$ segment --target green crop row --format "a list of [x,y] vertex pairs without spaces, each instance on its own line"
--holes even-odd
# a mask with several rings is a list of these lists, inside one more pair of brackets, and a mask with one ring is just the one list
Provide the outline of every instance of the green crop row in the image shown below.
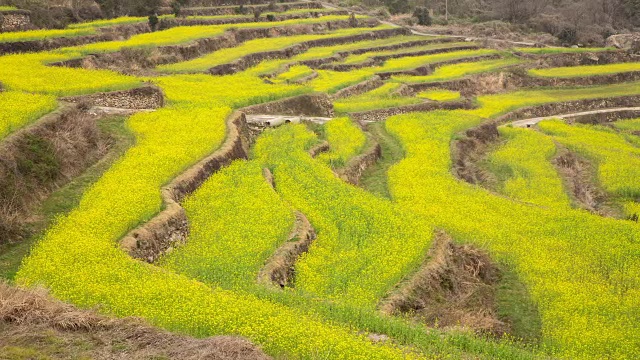
[[424,83],[451,80],[462,78],[469,75],[485,72],[489,72],[498,70],[507,67],[523,63],[523,61],[513,57],[507,57],[503,59],[489,60],[475,62],[463,63],[451,65],[447,65],[436,68],[432,74],[424,76],[393,76],[392,79],[399,82],[406,83]]
[[455,51],[437,54],[419,56],[415,57],[406,57],[388,60],[379,70],[385,72],[409,70],[435,63],[453,60],[463,59],[472,57],[498,54],[497,50],[482,49],[477,50],[465,50]]
[[539,124],[540,129],[545,133],[553,136],[555,140],[594,161],[598,169],[598,179],[606,191],[617,196],[634,199],[640,197],[640,184],[638,180],[640,176],[640,149],[627,141],[624,136],[608,128],[580,125],[569,125],[561,121],[544,121]]
[[330,145],[330,151],[318,155],[318,159],[325,162],[333,168],[336,168],[344,165],[353,157],[360,153],[366,145],[367,139],[362,130],[347,117],[332,119],[324,125],[326,138]]
[[627,120],[623,120],[613,123],[613,126],[618,129],[626,131],[640,131],[640,119],[631,119]]
[[516,51],[528,54],[537,54],[541,55],[548,54],[571,53],[597,52],[610,51],[615,50],[615,48],[579,48],[557,47],[544,47],[540,48],[532,47],[522,47],[520,48],[515,48]]
[[9,42],[31,41],[40,40],[59,38],[75,37],[95,34],[96,30],[92,28],[78,28],[76,29],[52,29],[34,30],[0,33],[0,43]]
[[447,50],[454,50],[460,47],[464,47],[477,44],[473,43],[465,42],[456,42],[454,43],[439,43],[410,47],[406,47],[394,50],[380,51],[375,51],[363,53],[364,54],[351,55],[346,58],[340,63],[345,64],[359,64],[373,57],[377,56],[394,55],[431,50],[443,50],[443,52]]
[[52,111],[58,106],[54,96],[33,94],[13,91],[0,92],[0,141],[12,132],[21,128],[29,124],[43,115]]
[[[328,57],[335,55],[341,52],[344,52],[383,46],[389,46],[426,39],[422,36],[406,36],[398,36],[373,40],[368,40],[346,44],[323,47],[313,48],[302,54],[296,56],[293,60],[300,61],[316,59]],[[428,37],[427,39],[438,39],[442,37]],[[387,26],[383,28],[392,28]]]
[[271,80],[277,83],[278,82],[284,82],[288,83],[297,81],[302,79],[313,74],[314,70],[306,66],[302,65],[295,65],[290,67],[287,71],[280,74]]
[[262,38],[248,41],[236,47],[222,49],[192,60],[158,67],[159,70],[170,73],[201,72],[218,65],[229,63],[244,56],[256,53],[279,50],[307,41],[332,38],[338,38],[368,32],[376,29],[374,28],[348,28],[333,31],[323,34],[311,34],[292,36],[266,38]]
[[[184,203],[190,223],[190,234],[186,245],[171,253],[162,260],[160,265],[170,270],[210,284],[222,285],[226,288],[237,289],[247,288],[255,284],[260,270],[264,263],[286,239],[293,228],[294,220],[292,209],[282,202],[278,195],[265,180],[261,164],[257,161],[239,161],[217,173]],[[213,212],[217,216],[210,216]]]
[[551,138],[540,133],[526,129],[505,127],[500,127],[499,131],[505,142],[503,145],[489,155],[488,160],[489,167],[501,182],[501,192],[513,199],[528,203],[561,209],[566,209],[570,207],[570,200],[566,193],[561,179],[557,171],[550,161],[556,154],[556,146]]
[[44,52],[19,55],[9,55],[0,57],[0,66],[3,70],[0,74],[0,82],[4,84],[7,89],[28,92],[60,96],[80,95],[102,91],[110,91],[130,89],[142,85],[142,81],[134,77],[122,75],[111,71],[101,70],[88,70],[80,68],[58,67],[48,66],[44,64],[68,59],[66,55]]
[[423,91],[415,96],[426,99],[434,101],[450,101],[457,100],[461,98],[460,92],[456,91],[447,90],[439,89],[435,89],[431,90]]
[[629,94],[636,94],[640,91],[637,83],[578,89],[534,91],[480,97],[481,109],[466,111],[441,111],[392,117],[387,121],[386,128],[401,140],[407,154],[406,158],[389,171],[389,183],[391,194],[398,204],[432,221],[436,227],[444,228],[458,239],[464,239],[490,251],[494,257],[513,266],[521,280],[525,283],[540,311],[544,345],[555,355],[565,358],[634,358],[640,355],[636,335],[640,329],[635,321],[640,303],[640,265],[637,260],[640,250],[640,228],[629,222],[603,218],[580,211],[533,207],[496,196],[481,188],[464,183],[452,176],[451,142],[456,134],[479,124],[486,119],[519,107],[551,102]]
[[401,351],[387,345],[376,346],[346,328],[323,323],[280,305],[216,288],[212,289],[186,277],[133,260],[115,246],[114,242],[131,228],[153,216],[162,206],[158,189],[188,166],[217,148],[224,138],[226,117],[230,112],[230,107],[238,107],[291,95],[301,91],[299,87],[267,85],[258,79],[239,75],[218,78],[214,82],[210,76],[165,77],[158,79],[170,102],[168,107],[153,113],[134,115],[127,124],[137,135],[138,143],[85,194],[79,206],[67,216],[60,218],[33,250],[16,277],[22,285],[45,285],[57,297],[84,307],[100,306],[103,312],[120,316],[141,316],[157,326],[198,336],[208,336],[216,334],[240,334],[262,345],[267,352],[295,357],[311,357],[379,359],[405,358]]
[[[489,342],[456,332],[445,333],[426,331],[423,327],[401,320],[378,315],[369,304],[366,309],[359,306],[346,306],[333,300],[325,301],[307,294],[301,290],[272,291],[256,284],[257,272],[276,245],[285,242],[286,231],[292,228],[291,209],[282,202],[287,198],[278,197],[262,176],[262,167],[274,169],[276,190],[283,189],[282,177],[278,176],[277,169],[284,166],[282,155],[292,150],[306,162],[312,162],[303,150],[317,140],[300,126],[294,129],[286,128],[266,131],[257,141],[253,158],[248,162],[240,161],[214,175],[194,194],[185,203],[192,230],[186,245],[175,250],[163,261],[165,267],[213,286],[250,292],[262,299],[285,305],[310,316],[317,317],[371,332],[386,333],[402,343],[429,354],[456,356],[466,351],[489,358],[531,359],[532,355],[516,349],[508,342]],[[364,135],[352,124],[348,124],[346,119],[335,121],[334,130],[326,131],[333,152],[344,154],[345,159],[354,154],[353,146],[342,139],[343,135],[329,133],[343,128],[356,143],[364,142]],[[346,184],[332,180],[332,186],[325,194],[331,198],[335,187],[351,188]],[[342,352],[327,354],[327,358],[339,358],[346,355]],[[351,229],[366,236],[369,227]],[[330,205],[325,197],[316,197],[322,201],[323,207]],[[327,171],[322,160],[313,162]],[[362,203],[354,198],[353,205]],[[338,225],[343,220],[336,220]],[[298,174],[301,178],[306,174]]]
[[335,176],[329,167],[312,159],[306,151],[309,142],[316,137],[301,125],[281,128],[255,146],[255,153],[273,172],[280,196],[294,208],[305,214],[316,230],[318,236],[310,250],[299,259],[296,265],[296,290],[323,298],[351,305],[372,308],[409,272],[421,263],[431,241],[431,228],[422,226],[422,221],[395,208],[389,201],[378,198],[358,188],[347,185]]
[[534,76],[543,77],[565,78],[569,78],[585,76],[597,76],[621,73],[630,72],[636,72],[640,71],[640,63],[618,63],[602,65],[575,66],[544,69],[535,69],[529,70],[529,74]]
[[[91,53],[112,52],[117,51],[123,48],[149,48],[187,43],[195,40],[214,37],[221,35],[226,31],[233,28],[237,28],[239,24],[225,24],[223,25],[213,25],[193,26],[177,27],[161,31],[136,35],[126,40],[105,42],[86,45],[74,48],[72,49],[84,54]],[[347,16],[330,15],[318,18],[286,20],[284,21],[264,23],[265,22],[254,22],[242,24],[242,28],[270,28],[280,26],[321,23],[330,21],[343,20],[349,19]]]
[[382,66],[368,67],[347,72],[340,72],[329,70],[318,70],[319,76],[315,79],[307,84],[312,87],[317,91],[335,93],[341,89],[363,81],[380,72],[404,71],[411,70],[438,62],[463,59],[479,56],[485,56],[499,53],[494,50],[480,49],[482,50],[470,50],[456,51],[438,54],[428,55],[413,57],[405,57],[387,60]]
[[335,110],[339,113],[348,113],[394,107],[419,103],[423,101],[419,98],[402,96],[392,93],[399,88],[401,84],[395,83],[387,83],[382,86],[366,93],[334,101]]

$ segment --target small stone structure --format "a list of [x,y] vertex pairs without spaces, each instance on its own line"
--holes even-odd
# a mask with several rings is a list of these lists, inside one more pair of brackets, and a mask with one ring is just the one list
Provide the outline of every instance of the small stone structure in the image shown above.
[[11,10],[9,11],[0,11],[0,32],[6,32],[15,31],[28,30],[31,26],[30,12],[22,10]]
[[327,95],[323,93],[316,93],[312,94],[307,94],[283,99],[271,102],[251,106],[247,107],[242,110],[246,115],[278,115],[282,116],[286,115],[293,116],[322,117],[331,118],[334,114],[333,105]]
[[157,87],[151,85],[130,90],[100,93],[84,96],[68,97],[61,100],[74,103],[86,102],[93,106],[126,109],[156,109],[164,106],[164,96],[161,90]]
[[621,49],[627,49],[638,48],[640,45],[640,33],[630,33],[624,34],[613,35],[606,39],[606,47],[615,47]]

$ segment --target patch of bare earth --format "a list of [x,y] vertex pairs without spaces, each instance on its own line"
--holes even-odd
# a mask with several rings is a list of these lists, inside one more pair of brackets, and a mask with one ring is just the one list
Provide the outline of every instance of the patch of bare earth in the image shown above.
[[52,299],[43,291],[23,290],[0,282],[0,359],[76,359],[80,358],[103,359],[182,359],[257,360],[270,359],[259,348],[243,338],[222,336],[200,339],[174,334],[148,326],[140,320],[131,318],[121,319],[111,319],[89,311],[80,310],[68,304]]
[[619,217],[621,213],[620,209],[616,208],[611,200],[604,190],[597,184],[596,175],[596,170],[590,162],[558,144],[557,143],[558,153],[553,162],[562,178],[566,188],[577,206],[593,213],[608,217]]
[[[316,232],[304,214],[296,211],[296,218],[294,228],[291,233],[287,242],[277,249],[270,259],[268,259],[258,276],[258,282],[262,284],[283,288],[292,286],[295,280],[295,265],[299,257],[308,251],[311,245],[316,238]],[[273,177],[269,171],[265,169],[264,175],[267,181],[273,184]]]
[[509,330],[507,325],[498,318],[496,306],[497,285],[501,278],[500,270],[491,260],[486,253],[471,246],[455,244],[445,232],[437,232],[428,260],[414,276],[405,282],[381,304],[381,311],[387,314],[405,314],[432,327],[443,328],[465,328],[481,333],[500,336]]

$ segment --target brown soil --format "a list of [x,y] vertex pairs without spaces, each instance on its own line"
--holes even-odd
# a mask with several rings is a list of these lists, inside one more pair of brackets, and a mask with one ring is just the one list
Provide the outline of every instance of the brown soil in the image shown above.
[[285,115],[298,116],[321,117],[332,117],[334,114],[333,105],[328,96],[324,93],[314,93],[312,94],[307,94],[251,106],[243,108],[242,112],[248,115],[253,115],[257,114],[264,115]]
[[5,139],[0,146],[0,244],[20,241],[26,234],[24,228],[32,210],[55,189],[63,185],[86,169],[107,153],[112,141],[101,133],[97,125],[97,119],[88,114],[84,105],[63,105],[60,109],[44,117],[33,125],[17,132]]
[[330,149],[330,145],[328,141],[322,141],[322,142],[311,148],[309,151],[310,156],[314,158],[321,153],[324,152],[328,151]]
[[416,112],[422,112],[438,110],[472,109],[475,106],[471,100],[467,99],[463,99],[458,101],[439,102],[433,101],[429,101],[412,105],[400,106],[392,108],[388,108],[352,113],[349,116],[355,121],[360,122],[363,127],[366,123],[383,121],[389,117],[395,115]]
[[491,180],[492,175],[481,169],[478,165],[479,161],[483,158],[492,144],[498,141],[499,137],[499,133],[497,129],[496,123],[490,122],[469,130],[465,133],[466,137],[456,140],[453,144],[454,173],[461,179],[472,184],[485,184]]
[[499,268],[494,264],[486,253],[470,246],[454,244],[449,236],[443,232],[437,232],[427,262],[413,277],[405,282],[389,297],[381,304],[381,310],[387,314],[408,314],[430,326],[442,328],[461,327],[488,334],[501,335],[508,331],[508,326],[498,319],[496,307],[496,287],[501,277]]
[[636,106],[640,100],[640,96],[634,95],[621,97],[581,100],[556,103],[551,103],[535,106],[522,108],[506,114],[496,119],[496,123],[504,123],[522,119],[526,119],[547,116],[552,116],[558,114],[569,114],[584,111],[588,111],[602,109],[617,108],[632,107]]
[[596,214],[609,217],[620,217],[620,210],[615,207],[606,192],[599,187],[596,178],[596,170],[590,162],[558,144],[555,144],[559,150],[553,162],[562,178],[566,188],[577,206]]
[[344,88],[333,94],[332,99],[338,99],[345,98],[362,94],[371,91],[384,85],[384,83],[379,76],[373,76],[372,78],[351,86]]
[[358,185],[363,174],[368,168],[376,164],[376,163],[382,156],[382,147],[372,139],[370,139],[371,145],[361,154],[353,158],[342,168],[336,171],[339,177],[345,181],[354,185]]
[[278,249],[275,253],[265,264],[258,276],[258,283],[284,288],[292,286],[295,279],[295,264],[298,258],[304,253],[306,253],[316,237],[315,231],[303,213],[297,212],[295,226],[289,237],[288,241]]
[[[278,12],[297,9],[321,9],[323,8],[322,4],[315,2],[291,2],[286,4],[280,4],[274,3],[274,5],[268,4],[244,5],[244,7],[249,13],[253,13],[256,10],[268,10]],[[204,16],[227,15],[234,15],[236,11],[236,7],[206,7],[204,8],[185,8],[180,12],[185,16]]]
[[42,359],[46,358],[67,359],[89,358],[94,359],[218,359],[222,360],[269,359],[260,349],[246,340],[239,338],[222,336],[205,339],[197,339],[169,333],[149,326],[137,319],[113,319],[102,316],[92,311],[80,310],[72,306],[50,298],[44,291],[25,291],[0,282],[0,359]]

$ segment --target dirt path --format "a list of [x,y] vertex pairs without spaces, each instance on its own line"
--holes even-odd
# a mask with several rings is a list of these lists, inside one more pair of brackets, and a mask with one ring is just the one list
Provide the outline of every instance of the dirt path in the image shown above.
[[591,115],[604,114],[608,114],[612,113],[621,112],[635,111],[640,112],[640,107],[626,107],[622,108],[615,108],[595,110],[575,113],[556,115],[542,117],[538,117],[514,121],[509,123],[512,127],[526,128],[534,126],[540,122],[544,120],[551,119],[563,119],[563,120],[585,116]]

